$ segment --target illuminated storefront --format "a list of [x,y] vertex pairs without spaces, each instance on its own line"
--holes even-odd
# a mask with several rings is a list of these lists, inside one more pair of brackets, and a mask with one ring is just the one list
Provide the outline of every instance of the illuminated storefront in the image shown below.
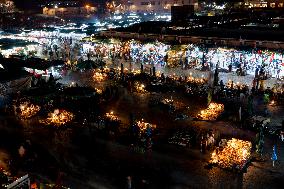
[[93,7],[89,5],[87,5],[83,7],[63,7],[55,6],[50,8],[46,7],[43,8],[43,13],[44,15],[55,16],[64,16],[85,15],[94,14],[96,10],[96,7]]
[[128,4],[128,8],[130,12],[136,12],[140,13],[147,12],[170,12],[172,6],[173,6],[194,5],[197,9],[198,3],[198,1],[192,0],[149,0],[151,1],[143,0],[130,0]]
[[284,8],[284,0],[276,0],[278,1],[272,0],[246,0],[245,2],[245,6],[249,8]]

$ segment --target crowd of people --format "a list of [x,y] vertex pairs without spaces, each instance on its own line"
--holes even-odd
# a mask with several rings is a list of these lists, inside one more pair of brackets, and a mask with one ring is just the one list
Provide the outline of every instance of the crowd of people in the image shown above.
[[[280,79],[284,76],[284,57],[282,52],[278,51],[258,50],[254,49],[248,50],[244,50],[216,47],[212,47],[200,46],[192,44],[176,45],[165,44],[159,41],[149,42],[142,42],[134,40],[125,41],[113,39],[101,39],[81,40],[87,35],[72,33],[63,33],[59,31],[50,32],[44,31],[33,31],[22,33],[12,37],[12,39],[23,40],[38,43],[38,48],[34,48],[34,44],[30,50],[32,54],[44,58],[53,59],[61,59],[72,64],[80,61],[94,59],[106,59],[114,61],[119,57],[127,61],[138,63],[153,65],[160,67],[166,66],[171,67],[180,67],[183,69],[190,69],[213,70],[217,67],[222,71],[228,72],[235,71],[239,76],[254,75],[261,79],[268,79],[272,77]],[[27,55],[31,54],[29,49],[24,49]]]
[[[152,43],[143,43],[133,40],[124,42],[118,41],[110,44],[106,43],[96,44],[89,46],[85,45],[89,52],[95,54],[101,54],[102,57],[109,57],[113,58],[118,57],[124,58],[127,60],[131,59],[131,61],[139,63],[154,65],[174,67],[179,66],[183,68],[187,68],[200,69],[207,66],[209,69],[213,70],[217,67],[228,72],[236,71],[238,75],[243,76],[248,74],[253,75],[257,74],[264,79],[274,77],[279,79],[284,76],[284,63],[283,53],[279,52],[256,50],[252,50],[250,51],[215,47],[209,48],[200,47],[192,44],[186,45],[182,45],[179,47],[168,45],[157,41]],[[173,48],[177,48],[174,51]]]
[[[146,90],[151,90],[160,92],[173,90],[182,88],[187,95],[204,98],[208,97],[207,92],[212,87],[207,80],[207,78],[195,78],[193,80],[191,76],[172,76],[162,73],[159,75],[154,71],[154,67],[172,66],[171,64],[185,69],[189,68],[198,69],[208,68],[207,70],[227,71],[228,72],[235,71],[240,76],[248,74],[254,75],[255,79],[251,87],[241,83],[235,83],[232,81],[226,85],[222,80],[218,82],[218,78],[216,78],[217,84],[214,80],[214,87],[213,98],[217,100],[223,99],[234,98],[240,99],[242,96],[246,97],[252,94],[258,94],[269,93],[271,98],[280,102],[283,97],[283,86],[277,86],[265,89],[263,84],[263,80],[275,77],[279,79],[284,76],[283,54],[278,52],[262,51],[261,50],[243,51],[235,49],[219,48],[215,47],[207,48],[194,45],[183,45],[179,47],[164,44],[160,42],[144,43],[135,40],[123,41],[111,39],[107,40],[98,40],[95,42],[81,41],[82,36],[53,34],[41,32],[43,33],[37,33],[27,34],[33,36],[33,40],[37,39],[41,46],[37,54],[41,54],[41,56],[50,59],[63,59],[67,64],[80,63],[85,63],[84,60],[93,61],[111,60],[114,64],[118,59],[122,64],[126,61],[142,65],[141,73],[144,73],[143,64],[148,64],[154,66],[144,81]],[[138,76],[130,72],[124,75],[122,70],[116,72],[114,79],[122,79],[126,86],[132,88]],[[105,64],[97,64],[102,67]],[[173,60],[178,62],[174,64]]]

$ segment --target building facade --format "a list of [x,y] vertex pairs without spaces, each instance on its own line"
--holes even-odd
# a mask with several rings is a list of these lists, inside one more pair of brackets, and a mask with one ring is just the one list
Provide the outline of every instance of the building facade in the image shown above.
[[15,11],[15,9],[14,2],[10,0],[0,0],[0,13],[11,13]]
[[54,16],[63,17],[70,17],[81,16],[90,15],[95,13],[97,9],[93,6],[89,4],[85,4],[81,1],[76,1],[72,0],[68,1],[59,0],[57,1],[49,1],[44,4],[40,5],[43,7],[43,11],[42,9],[44,15]]
[[81,16],[90,15],[95,13],[96,11],[96,7],[92,7],[92,6],[87,5],[83,7],[77,6],[79,7],[61,7],[57,6],[49,8],[48,7],[44,7],[43,10],[43,14],[46,15],[53,16],[64,17]]
[[198,6],[198,1],[196,0],[129,0],[125,3],[126,9],[126,10],[130,12],[143,13],[148,13],[146,12],[153,13],[170,13],[171,11],[171,7],[174,6],[193,5],[196,9]]
[[245,3],[245,7],[252,8],[284,8],[284,0],[245,0],[244,5]]

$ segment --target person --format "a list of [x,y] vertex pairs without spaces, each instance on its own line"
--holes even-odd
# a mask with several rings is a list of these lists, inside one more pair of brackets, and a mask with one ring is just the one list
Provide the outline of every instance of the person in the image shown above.
[[258,75],[259,71],[259,68],[257,67],[255,71],[255,78],[259,78],[258,77],[259,73]]
[[259,88],[259,79],[256,79],[256,85],[255,89],[258,90]]
[[127,179],[127,189],[132,189],[132,180],[131,176],[128,176]]
[[277,161],[278,157],[277,159],[276,149],[276,145],[274,145],[273,148],[272,159],[271,157],[272,160],[272,164],[274,168],[275,165],[275,161]]
[[52,73],[50,73],[49,76],[49,80],[48,81],[50,84],[54,84],[55,83],[55,79]]
[[241,65],[240,64],[239,71],[239,76],[243,76],[243,69]]
[[245,91],[243,92],[241,92],[240,95],[240,100],[241,104],[244,104],[245,103],[246,95],[247,92]]
[[204,153],[205,153],[207,146],[207,142],[206,138],[202,135],[201,140],[201,152]]
[[239,110],[239,120],[241,123],[242,119],[242,107],[240,105]]
[[220,82],[220,86],[223,91],[224,89],[224,84],[222,79]]
[[284,130],[280,131],[280,138],[283,143],[284,141],[284,131],[282,131]]
[[233,89],[234,87],[234,82],[232,80],[230,88]]
[[277,75],[276,78],[279,79],[280,79],[280,71],[282,70],[278,69],[277,71]]
[[229,68],[229,72],[232,72],[232,64],[231,64],[227,67]]
[[214,146],[215,142],[214,133],[210,133],[208,139],[208,144],[209,148],[212,148]]

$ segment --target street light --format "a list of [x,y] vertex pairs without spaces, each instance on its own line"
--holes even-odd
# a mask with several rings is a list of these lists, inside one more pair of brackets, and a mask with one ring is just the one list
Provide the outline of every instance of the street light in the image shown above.
[[88,15],[89,13],[89,11],[90,5],[86,4],[88,5],[85,5],[86,11]]

